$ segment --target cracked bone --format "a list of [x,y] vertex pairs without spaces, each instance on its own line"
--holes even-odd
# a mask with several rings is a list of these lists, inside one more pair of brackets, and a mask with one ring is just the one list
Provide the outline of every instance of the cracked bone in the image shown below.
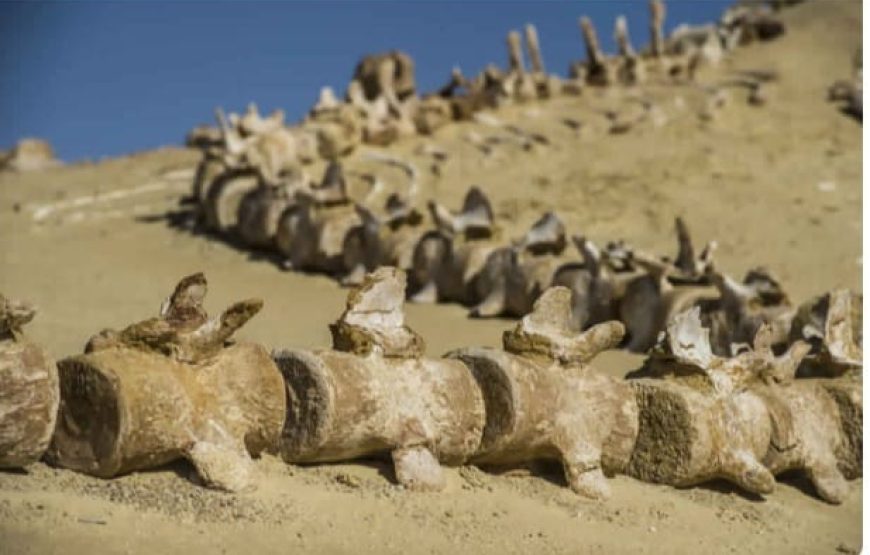
[[423,340],[404,324],[403,306],[405,283],[404,272],[385,266],[368,275],[361,285],[349,293],[346,311],[331,328],[335,350],[276,350],[274,357],[284,376],[289,408],[281,443],[281,456],[288,462],[327,462],[386,455],[392,459],[397,480],[407,488],[417,490],[441,490],[446,484],[440,464],[461,465],[478,449],[485,421],[483,398],[467,368],[458,360],[422,358]]
[[807,475],[821,498],[831,503],[841,503],[847,492],[845,479],[860,476],[860,448],[857,438],[863,426],[859,383],[847,380],[794,380],[794,373],[809,350],[809,344],[798,341],[780,356],[773,355],[771,329],[765,325],[759,329],[752,348],[728,359],[713,354],[707,330],[701,326],[698,309],[694,308],[675,317],[643,370],[634,376],[651,376],[636,381],[640,411],[640,429],[630,468],[632,475],[644,480],[686,486],[719,477],[724,478],[753,493],[768,494],[774,487],[774,476],[790,470],[799,470]]
[[812,350],[805,366],[800,369],[801,374],[831,377],[860,373],[863,368],[863,354],[861,330],[863,316],[862,311],[863,295],[842,289],[832,291],[803,303],[796,311],[789,332],[790,341],[803,340],[812,344]]
[[760,326],[767,325],[771,327],[773,344],[780,348],[790,343],[789,334],[795,311],[776,277],[764,268],[756,268],[749,271],[741,283],[718,271],[711,263],[706,270],[707,276],[720,293],[720,298],[704,311],[703,317],[706,325],[711,329],[713,350],[717,355],[732,355],[736,345],[751,344]]
[[48,448],[55,426],[60,397],[57,367],[54,361],[46,351],[28,339],[22,332],[22,327],[32,320],[36,312],[35,308],[28,303],[11,300],[0,294],[0,398],[0,468],[19,468],[39,460]]
[[262,308],[262,301],[255,299],[235,303],[217,318],[208,318],[202,306],[207,284],[201,273],[184,278],[161,308],[160,316],[132,325],[119,332],[107,330],[90,339],[85,354],[59,361],[61,402],[57,426],[48,455],[52,464],[104,478],[151,468],[182,458],[190,460],[205,485],[229,491],[243,491],[256,486],[252,456],[276,449],[287,410],[280,373],[263,347],[250,343],[227,344],[232,334]]
[[515,465],[541,459],[559,460],[562,464],[568,484],[577,494],[596,499],[608,498],[610,489],[605,476],[624,472],[629,461],[637,431],[637,409],[632,388],[627,382],[596,373],[588,364],[600,351],[616,347],[622,338],[622,326],[617,322],[602,323],[581,334],[570,326],[570,291],[562,286],[549,289],[536,301],[533,311],[524,317],[515,329],[504,333],[504,350],[489,348],[466,348],[451,352],[446,356],[462,360],[470,368],[481,390],[486,407],[486,423],[480,448],[471,461],[476,464]]
[[624,296],[619,302],[619,319],[625,324],[628,337],[626,348],[634,352],[645,352],[654,345],[658,336],[673,316],[701,302],[719,299],[719,293],[714,287],[701,283],[672,283],[670,278],[673,272],[673,265],[635,251],[633,261],[646,271],[646,275],[635,278],[626,287]]

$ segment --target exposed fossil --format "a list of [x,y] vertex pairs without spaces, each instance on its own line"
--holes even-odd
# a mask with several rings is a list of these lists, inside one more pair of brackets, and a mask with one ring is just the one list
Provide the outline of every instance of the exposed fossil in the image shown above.
[[684,486],[716,478],[724,478],[755,494],[770,494],[774,486],[774,476],[789,470],[801,470],[811,480],[820,496],[831,503],[841,503],[846,492],[845,479],[859,475],[860,447],[856,430],[862,430],[860,384],[843,380],[794,380],[794,374],[810,347],[799,340],[780,356],[773,355],[771,328],[763,325],[756,335],[753,347],[733,357],[723,358],[713,354],[706,329],[701,326],[698,307],[675,316],[668,325],[667,332],[642,371],[633,377],[656,377],[635,381],[640,409],[640,430],[630,466],[630,474],[644,480]]
[[55,465],[106,478],[163,464],[182,457],[190,460],[207,486],[238,492],[256,486],[251,456],[276,447],[287,410],[280,374],[264,348],[250,343],[228,344],[231,335],[262,308],[259,298],[236,303],[216,318],[209,318],[202,305],[207,285],[202,273],[183,278],[171,296],[163,303],[158,317],[134,324],[120,331],[106,330],[90,339],[85,354],[64,359],[59,364],[62,403],[57,427],[48,456]]
[[541,459],[555,459],[562,463],[568,484],[577,493],[587,497],[601,499],[610,496],[605,474],[623,473],[630,458],[637,432],[637,409],[631,386],[626,382],[597,374],[587,365],[600,351],[617,346],[622,338],[623,327],[617,321],[600,324],[581,334],[570,325],[570,291],[562,287],[554,287],[546,291],[537,301],[532,312],[523,318],[516,328],[504,333],[504,351],[490,348],[465,348],[447,354],[468,364],[482,392],[486,407],[486,423],[480,448],[472,460],[477,464],[511,465]]
[[290,403],[280,451],[287,462],[312,462],[345,460],[367,456],[387,455],[392,458],[397,480],[408,488],[420,490],[440,490],[446,485],[439,463],[454,465],[463,463],[478,447],[485,422],[483,398],[467,368],[460,361],[422,358],[423,340],[405,325],[403,311],[405,277],[401,270],[382,268],[368,275],[361,285],[349,294],[347,308],[339,320],[331,326],[335,351],[276,350],[274,357],[283,374]]
[[60,398],[57,369],[54,361],[46,351],[26,338],[21,328],[32,320],[36,312],[30,304],[11,300],[0,294],[0,398],[0,468],[15,468],[25,466],[40,459],[48,447],[55,425]]

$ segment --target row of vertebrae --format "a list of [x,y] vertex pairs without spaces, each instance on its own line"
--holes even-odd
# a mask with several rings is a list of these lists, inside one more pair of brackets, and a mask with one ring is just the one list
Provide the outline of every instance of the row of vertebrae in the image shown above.
[[[261,308],[261,300],[237,302],[217,318],[209,318],[202,307],[206,284],[201,273],[183,279],[155,318],[91,338],[84,354],[62,359],[57,368],[46,358],[21,355],[20,310],[8,302],[4,323],[9,328],[2,354],[25,373],[0,398],[3,466],[21,466],[40,458],[53,431],[46,459],[53,464],[105,478],[188,458],[206,485],[234,492],[256,486],[256,472],[250,458],[264,452],[278,453],[288,463],[330,462],[385,455],[393,460],[397,480],[410,489],[443,489],[442,464],[520,465],[543,459],[561,461],[569,487],[589,498],[606,498],[610,492],[606,476],[621,473],[648,481],[683,487],[722,477],[755,494],[771,494],[775,476],[791,469],[805,472],[823,499],[839,504],[848,492],[845,480],[861,476],[863,420],[860,378],[795,379],[795,372],[810,345],[799,341],[779,356],[773,353],[770,327],[759,329],[753,347],[729,358],[714,355],[696,308],[676,315],[644,367],[627,381],[600,374],[589,364],[599,352],[618,346],[625,331],[619,321],[602,322],[582,333],[572,323],[570,290],[551,287],[536,302],[533,311],[503,335],[503,348],[462,348],[437,359],[424,357],[424,340],[404,323],[405,275],[392,267],[371,272],[349,295],[346,310],[332,327],[333,350],[267,350],[253,343],[232,343],[229,336]],[[27,411],[13,410],[29,397]],[[54,415],[61,398],[56,429]]]
[[662,83],[692,79],[699,64],[716,64],[726,51],[752,40],[773,38],[783,31],[782,23],[766,9],[739,7],[728,10],[716,24],[702,27],[678,26],[669,38],[663,32],[665,10],[661,0],[651,0],[652,45],[638,54],[631,44],[625,17],[616,19],[615,36],[619,49],[617,57],[604,55],[590,19],[581,17],[580,26],[586,46],[586,61],[573,63],[566,79],[546,72],[537,30],[532,24],[525,25],[525,44],[530,62],[530,71],[524,60],[521,35],[517,30],[507,33],[508,67],[487,66],[478,76],[468,79],[455,67],[447,84],[433,93],[418,95],[413,61],[407,54],[397,51],[367,56],[358,63],[343,100],[329,86],[322,89],[318,100],[301,123],[287,127],[281,109],[264,118],[253,103],[242,116],[217,111],[218,128],[200,127],[189,133],[187,144],[201,148],[217,173],[251,170],[275,186],[287,172],[292,182],[301,167],[318,159],[335,160],[352,152],[361,144],[385,146],[407,135],[428,135],[452,121],[467,120],[480,110],[558,96],[578,94],[584,86],[635,85],[649,80]]
[[714,264],[715,241],[697,252],[684,220],[676,218],[678,248],[675,256],[653,256],[617,240],[601,248],[584,236],[569,236],[565,225],[553,211],[543,214],[522,237],[506,238],[486,195],[476,187],[470,188],[459,210],[453,211],[432,200],[423,211],[394,193],[379,213],[352,199],[340,164],[331,163],[318,186],[299,182],[296,186],[273,187],[254,180],[221,182],[211,188],[203,204],[207,223],[250,248],[273,250],[286,268],[327,273],[346,285],[358,284],[363,275],[381,266],[393,266],[409,273],[409,299],[415,302],[456,302],[469,307],[472,317],[524,316],[544,289],[559,284],[572,290],[573,320],[581,330],[607,320],[620,320],[627,329],[624,347],[642,353],[652,347],[672,316],[692,306],[701,306],[704,323],[711,329],[714,352],[730,356],[739,345],[751,344],[760,325],[772,325],[776,349],[784,349],[797,340],[812,341],[815,367],[807,372],[838,375],[860,363],[860,296],[846,291],[835,291],[795,307],[775,276],[763,267],[750,270],[741,283],[724,273]]

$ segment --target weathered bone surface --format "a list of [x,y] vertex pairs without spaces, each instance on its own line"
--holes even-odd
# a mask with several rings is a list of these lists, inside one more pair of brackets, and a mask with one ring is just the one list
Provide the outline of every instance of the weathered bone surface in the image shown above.
[[289,404],[280,452],[287,462],[315,462],[344,460],[368,456],[391,455],[397,480],[411,489],[438,490],[446,485],[439,463],[454,465],[463,463],[478,448],[485,421],[483,399],[468,369],[460,361],[422,359],[423,341],[405,325],[402,311],[405,283],[404,273],[393,268],[381,268],[367,276],[363,284],[349,294],[347,310],[332,327],[335,351],[284,350],[275,352],[274,357],[284,376]]
[[20,330],[35,316],[35,309],[27,303],[10,300],[0,294],[0,385],[0,468],[13,468],[25,466],[40,459],[48,446],[55,426],[60,397],[57,368],[54,361],[47,352],[26,338]]
[[286,403],[281,376],[265,348],[248,342],[226,346],[231,334],[261,309],[262,301],[250,300],[234,304],[217,318],[208,318],[202,306],[207,284],[201,273],[184,278],[163,306],[159,317],[141,322],[118,332],[105,331],[90,340],[85,354],[64,359],[59,364],[62,401],[57,426],[48,456],[54,464],[104,478],[158,466],[180,458],[190,459],[205,485],[230,491],[240,491],[256,486],[251,456],[276,448],[286,413]]
[[811,354],[800,370],[800,374],[832,377],[843,375],[850,372],[859,373],[863,369],[862,326],[862,303],[863,295],[846,290],[835,290],[806,302],[797,309],[789,334],[791,340],[803,340],[809,342],[812,346]]
[[522,320],[514,330],[504,333],[504,350],[485,348],[460,349],[447,355],[468,365],[482,391],[486,406],[486,424],[480,449],[472,460],[479,464],[507,465],[552,458],[562,462],[568,484],[576,493],[598,499],[607,498],[610,490],[604,475],[624,472],[632,451],[637,430],[637,411],[633,392],[626,382],[594,373],[586,364],[602,350],[616,347],[622,338],[623,328],[617,321],[601,324],[580,335],[570,324],[570,290],[557,286],[546,291],[535,304],[534,310]]
[[794,380],[794,374],[810,346],[802,342],[794,343],[783,355],[775,356],[771,348],[772,330],[766,325],[759,330],[753,348],[731,358],[722,358],[713,354],[706,329],[702,325],[696,308],[678,315],[669,323],[666,335],[644,369],[635,375],[660,378],[635,381],[640,409],[640,429],[629,472],[642,480],[685,486],[716,478],[724,478],[755,494],[770,494],[774,485],[774,476],[788,470],[801,470],[813,483],[820,497],[832,503],[841,503],[846,493],[845,479],[857,476],[862,447],[857,430],[863,430],[860,386],[845,380]]
[[394,193],[387,200],[385,217],[379,218],[362,206],[355,207],[362,223],[347,234],[343,248],[344,269],[347,273],[341,278],[342,285],[358,285],[366,273],[375,269],[379,266],[392,266],[407,272],[412,270],[415,247],[430,227],[422,224],[422,214]]
[[475,290],[481,301],[471,309],[471,315],[478,317],[489,317],[503,315],[522,316],[530,312],[535,301],[552,283],[556,272],[566,263],[562,255],[566,245],[565,226],[555,213],[549,212],[542,216],[514,246],[497,249],[489,254],[484,267],[475,279]]

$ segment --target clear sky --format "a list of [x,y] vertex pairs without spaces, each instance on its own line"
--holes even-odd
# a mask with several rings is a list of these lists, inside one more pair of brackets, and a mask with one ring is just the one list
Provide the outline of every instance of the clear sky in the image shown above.
[[[647,0],[525,1],[446,1],[194,2],[0,2],[0,149],[11,147],[22,136],[37,136],[51,141],[61,159],[68,161],[118,155],[183,141],[184,134],[194,125],[211,122],[215,105],[239,112],[252,100],[265,112],[282,107],[292,122],[299,119],[316,100],[320,87],[329,85],[342,95],[356,63],[363,54],[398,48],[409,53],[416,62],[418,89],[428,92],[445,83],[454,64],[470,76],[491,62],[506,65],[505,34],[530,22],[537,26],[547,70],[564,75],[570,61],[585,57],[576,19],[583,14],[592,17],[605,50],[613,51],[612,33],[614,16],[625,13],[636,48],[649,40]],[[673,0],[668,2],[667,31],[682,22],[701,23],[713,21],[732,0]]]

